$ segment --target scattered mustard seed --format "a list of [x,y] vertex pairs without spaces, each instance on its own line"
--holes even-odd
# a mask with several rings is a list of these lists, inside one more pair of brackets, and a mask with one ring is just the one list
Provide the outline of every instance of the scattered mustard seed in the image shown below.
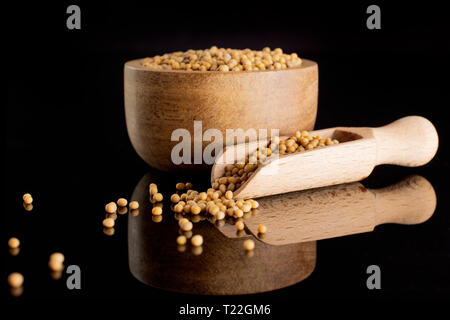
[[257,232],[263,234],[266,233],[267,229],[265,225],[259,225],[257,230],[259,231]]
[[116,212],[117,208],[117,207],[116,203],[112,202],[108,203],[105,207],[105,211],[108,213],[112,213],[111,214]]
[[24,279],[23,275],[17,272],[12,272],[8,277],[8,282],[9,286],[13,288],[17,288],[22,287],[24,280]]
[[14,249],[18,248],[20,246],[20,242],[18,238],[13,237],[9,239],[8,244],[9,248]]
[[179,235],[181,236],[178,236],[176,240],[177,244],[181,246],[181,245],[185,245],[187,241],[187,238],[183,235]]
[[253,240],[249,239],[249,240],[244,241],[244,246],[245,250],[249,251],[254,249],[255,248],[255,244]]
[[163,199],[163,195],[160,193],[156,193],[154,194],[152,199],[157,202],[161,202]]
[[117,201],[117,205],[120,207],[126,207],[128,203],[128,201],[124,198],[119,198]]
[[129,208],[132,209],[132,210],[140,208],[139,207],[139,203],[136,201],[131,201],[129,204]]
[[203,243],[203,237],[200,235],[194,235],[191,239],[191,243],[192,245],[197,247],[202,245]]
[[162,213],[162,208],[160,207],[153,207],[152,212],[153,215],[160,216]]

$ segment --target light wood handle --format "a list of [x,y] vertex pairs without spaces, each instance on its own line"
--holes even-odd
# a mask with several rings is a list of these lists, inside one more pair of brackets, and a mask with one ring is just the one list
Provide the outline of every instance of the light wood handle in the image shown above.
[[376,219],[376,225],[387,223],[410,224],[416,224],[421,223],[429,219],[435,211],[436,205],[436,195],[433,187],[425,178],[417,175],[413,175],[406,178],[398,183],[382,189],[370,190],[375,195]]
[[374,129],[374,133],[377,143],[377,165],[382,164],[392,164],[413,167],[423,165],[430,161],[436,153],[438,146],[438,135],[436,130],[432,123],[424,117],[416,116],[408,116],[395,121],[388,125]]

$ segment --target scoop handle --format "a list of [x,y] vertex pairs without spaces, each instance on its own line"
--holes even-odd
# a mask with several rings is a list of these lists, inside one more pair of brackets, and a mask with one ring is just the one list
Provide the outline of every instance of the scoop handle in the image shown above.
[[391,164],[412,167],[423,165],[427,163],[433,158],[437,151],[438,145],[438,135],[436,130],[432,123],[424,117],[418,116],[407,116],[384,126],[373,129],[377,144],[377,165],[382,164]]
[[423,177],[416,175],[412,175],[393,185],[380,189],[370,189],[375,196],[375,200],[376,216],[375,214],[376,225],[387,223],[410,224],[419,224],[429,219],[434,213],[436,206],[436,195],[433,187],[430,182]]

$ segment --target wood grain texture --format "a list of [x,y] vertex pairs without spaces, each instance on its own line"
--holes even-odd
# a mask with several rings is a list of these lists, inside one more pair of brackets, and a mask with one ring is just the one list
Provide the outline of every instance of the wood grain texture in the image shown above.
[[[250,178],[239,189],[234,192],[234,197],[246,199],[339,184],[363,180],[371,173],[376,165],[383,164],[394,164],[406,166],[413,166],[422,165],[431,160],[437,151],[438,137],[433,125],[426,118],[415,116],[403,118],[386,126],[378,128],[363,128],[341,127],[313,131],[311,135],[320,135],[325,138],[329,137],[339,139],[340,144],[298,153],[282,155],[258,167]],[[211,174],[211,181],[223,174],[225,165],[233,159],[233,155],[252,152],[259,145],[255,142],[248,144],[240,144],[227,147],[224,153],[217,158]]]
[[252,257],[248,257],[243,247],[243,243],[248,237],[229,239],[217,230],[212,224],[205,220],[194,224],[193,233],[202,235],[204,239],[203,250],[202,254],[197,256],[192,253],[192,246],[187,244],[185,252],[179,252],[175,241],[179,233],[177,222],[168,208],[168,204],[163,207],[163,220],[159,223],[153,222],[151,216],[152,205],[148,200],[148,186],[150,182],[162,185],[161,181],[156,179],[151,173],[144,176],[136,187],[130,199],[136,200],[140,202],[139,215],[135,216],[128,215],[128,253],[130,272],[140,281],[151,286],[167,290],[193,294],[224,295],[247,294],[269,291],[292,285],[301,281],[308,277],[314,271],[316,260],[316,242],[301,243],[282,246],[271,246],[255,239],[256,246]]
[[259,200],[259,206],[257,215],[245,221],[245,225],[253,235],[258,236],[257,228],[261,224],[265,225],[269,231],[259,240],[272,245],[282,245],[338,237],[347,235],[372,231],[377,225],[385,223],[417,224],[428,220],[434,212],[436,205],[436,197],[433,187],[425,178],[416,175],[408,177],[396,184],[382,189],[372,190],[366,189],[361,183],[354,183],[295,192],[263,198]]
[[[171,135],[174,129],[187,128],[193,137],[193,120],[203,120],[203,131],[212,128],[218,129],[225,135],[225,129],[279,129],[282,135],[295,131],[300,127],[309,130],[313,129],[317,111],[318,87],[318,68],[317,63],[304,59],[302,67],[277,71],[243,72],[227,72],[153,71],[140,65],[140,59],[126,62],[124,69],[124,89],[126,122],[129,136],[135,151],[150,165],[158,169],[169,171],[191,169],[210,169],[210,166],[200,165],[173,165],[171,158],[171,149],[179,142],[171,142]],[[203,148],[209,143],[204,141]]]

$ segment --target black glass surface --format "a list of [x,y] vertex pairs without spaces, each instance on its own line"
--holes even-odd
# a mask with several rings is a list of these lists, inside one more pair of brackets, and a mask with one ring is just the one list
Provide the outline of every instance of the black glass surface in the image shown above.
[[[65,28],[65,10],[68,4],[62,3],[57,5],[39,4],[26,11],[11,6],[8,20],[7,101],[4,109],[3,206],[4,280],[3,290],[5,298],[19,303],[33,298],[114,298],[121,299],[154,298],[153,302],[167,305],[169,315],[175,315],[178,306],[186,302],[209,303],[268,303],[274,306],[274,313],[294,309],[297,299],[352,298],[444,298],[450,295],[450,219],[448,213],[448,129],[446,111],[449,82],[442,77],[448,67],[449,46],[444,43],[448,27],[439,9],[387,5],[383,9],[383,28],[378,32],[369,32],[365,27],[365,5],[311,5],[299,12],[251,10],[235,11],[228,18],[205,10],[184,13],[174,12],[170,19],[155,14],[150,18],[139,4],[96,6],[82,3],[82,29],[76,33]],[[176,50],[212,46],[260,48],[268,45],[298,52],[300,56],[318,61],[320,70],[318,128],[338,126],[379,126],[409,114],[424,115],[436,125],[440,138],[440,149],[432,162],[421,168],[379,166],[362,184],[368,188],[385,187],[411,174],[419,174],[431,182],[437,194],[437,209],[429,221],[418,225],[383,225],[368,233],[317,241],[317,264],[312,274],[300,283],[278,290],[252,295],[223,298],[176,293],[148,286],[135,278],[130,271],[128,215],[118,215],[114,236],[103,234],[104,205],[121,197],[129,198],[140,180],[151,169],[135,153],[128,139],[124,120],[123,91],[123,63],[131,59]],[[65,273],[60,280],[52,280],[47,266],[49,254],[56,251],[63,252],[66,257],[65,265],[79,265],[82,273],[82,290],[67,290]],[[161,190],[167,196],[176,181],[192,181],[200,186],[208,186],[208,174],[171,174],[156,172]],[[5,277],[12,271],[22,272],[25,277],[24,292],[19,298],[11,298]],[[382,271],[382,290],[368,290],[366,268],[373,264],[379,265]],[[12,235],[21,239],[21,248],[18,256],[10,256],[6,243]],[[32,211],[25,211],[20,197],[30,191],[34,199]],[[172,213],[165,211],[162,224],[175,223]],[[190,15],[203,18],[188,19]]]

